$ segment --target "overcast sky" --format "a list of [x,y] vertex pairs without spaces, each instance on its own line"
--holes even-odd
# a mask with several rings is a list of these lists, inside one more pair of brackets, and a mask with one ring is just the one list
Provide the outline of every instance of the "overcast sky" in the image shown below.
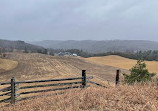
[[118,39],[125,40],[123,39],[142,40],[149,40],[158,41],[158,0],[0,0],[0,39],[21,40],[31,41],[46,40],[105,40]]

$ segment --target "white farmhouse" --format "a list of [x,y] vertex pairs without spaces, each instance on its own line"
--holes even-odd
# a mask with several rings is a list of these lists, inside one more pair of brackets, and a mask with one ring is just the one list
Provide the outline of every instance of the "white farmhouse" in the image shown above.
[[77,54],[73,53],[72,55],[76,57],[77,57]]

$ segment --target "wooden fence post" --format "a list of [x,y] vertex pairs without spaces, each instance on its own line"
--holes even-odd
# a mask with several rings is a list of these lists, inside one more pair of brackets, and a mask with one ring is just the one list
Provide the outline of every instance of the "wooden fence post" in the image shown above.
[[15,87],[15,79],[16,78],[12,77],[11,82],[11,104],[15,104],[15,98],[16,100],[15,96],[16,98]]
[[120,79],[119,81],[120,77],[120,70],[116,70],[116,85],[119,85]]
[[82,70],[82,88],[85,88],[86,84],[86,70]]

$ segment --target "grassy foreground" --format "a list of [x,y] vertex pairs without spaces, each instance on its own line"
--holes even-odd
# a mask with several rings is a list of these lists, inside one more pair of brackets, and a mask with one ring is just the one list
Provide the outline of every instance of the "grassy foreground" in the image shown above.
[[128,86],[120,86],[115,88],[115,87],[108,88],[92,87],[82,90],[81,89],[71,90],[67,91],[66,94],[53,96],[39,98],[37,99],[27,100],[19,102],[14,105],[12,105],[5,107],[0,107],[1,111],[52,111],[157,111],[158,109],[158,85],[156,84],[150,84],[142,86],[140,85]]

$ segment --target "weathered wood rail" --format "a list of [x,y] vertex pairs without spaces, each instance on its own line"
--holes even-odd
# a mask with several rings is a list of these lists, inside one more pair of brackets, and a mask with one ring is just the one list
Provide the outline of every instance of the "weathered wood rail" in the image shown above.
[[[13,104],[18,100],[19,96],[27,94],[38,93],[45,92],[56,91],[69,89],[78,88],[84,88],[88,86],[87,83],[89,83],[106,88],[108,88],[107,87],[95,82],[90,81],[89,79],[91,79],[94,77],[92,76],[87,77],[86,74],[86,70],[82,70],[82,77],[66,78],[56,79],[42,80],[26,81],[15,81],[15,78],[13,77],[10,82],[4,82],[0,84],[3,85],[11,85],[2,89],[0,89],[0,93],[1,92],[4,94],[0,94],[0,97],[4,96],[8,96],[8,98],[1,100],[0,99],[0,103],[5,102],[11,102],[9,103]],[[17,91],[25,89],[35,88],[52,87],[54,86],[67,86],[69,87],[54,88],[38,90],[28,91],[17,93]],[[21,86],[21,87],[18,85],[22,84],[27,85],[25,84],[30,84],[32,83],[48,83],[46,84],[33,85],[25,86]],[[119,70],[117,70],[116,73],[116,85],[120,84],[119,83]],[[47,84],[50,82],[57,82],[61,81],[62,83]],[[70,82],[64,82],[63,81],[72,81]],[[23,98],[20,99],[23,100]],[[30,97],[25,97],[28,98]]]
[[89,83],[99,86],[106,88],[107,88],[107,87],[98,83],[90,81],[88,81]]
[[[13,77],[10,82],[4,82],[0,84],[3,85],[11,85],[8,87],[4,88],[0,90],[0,92],[6,92],[0,95],[1,96],[8,96],[10,97],[2,100],[0,100],[0,104],[2,102],[11,102],[9,103],[14,104],[19,96],[26,94],[36,93],[45,92],[54,91],[70,89],[75,88],[85,88],[88,81],[88,80],[93,78],[93,76],[87,77],[86,74],[86,70],[82,70],[82,77],[67,78],[55,79],[43,80],[27,81],[15,81],[15,78]],[[21,90],[22,89],[37,88],[42,87],[40,88],[45,87],[51,87],[53,86],[68,86],[66,87],[58,88],[54,88],[39,90],[29,91],[17,93],[17,91]],[[36,83],[43,83],[56,82],[58,81],[63,81],[61,82],[63,83],[47,84],[37,85],[21,86],[21,87],[18,85],[23,84],[27,85],[25,84]],[[64,81],[72,81],[73,79],[73,82],[63,82]],[[74,81],[75,80],[77,81]]]

